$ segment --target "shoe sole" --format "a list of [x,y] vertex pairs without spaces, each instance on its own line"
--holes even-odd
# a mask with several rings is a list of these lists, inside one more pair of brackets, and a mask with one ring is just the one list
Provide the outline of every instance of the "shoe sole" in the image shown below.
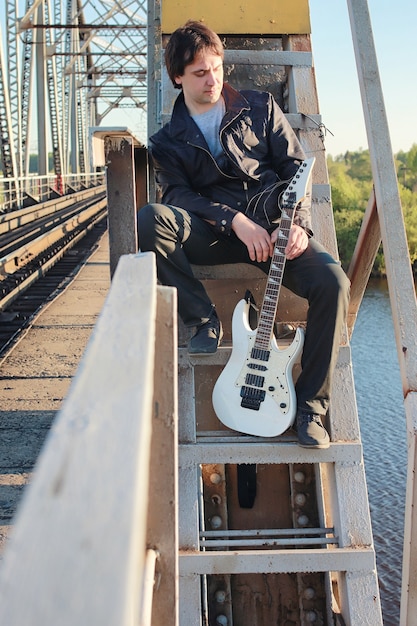
[[192,355],[193,356],[209,356],[216,353],[218,348],[217,348],[213,351],[205,351],[207,352],[195,351],[195,352],[188,350],[188,354]]
[[298,445],[301,447],[308,449],[328,449],[330,446],[330,442],[321,444],[303,444],[299,442],[298,441]]

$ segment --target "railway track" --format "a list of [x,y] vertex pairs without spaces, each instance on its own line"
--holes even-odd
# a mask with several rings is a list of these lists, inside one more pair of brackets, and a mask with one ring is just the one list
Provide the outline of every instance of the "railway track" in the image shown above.
[[66,286],[79,267],[91,253],[107,226],[107,206],[105,188],[101,186],[73,194],[39,205],[0,216],[0,356],[7,352],[40,308]]

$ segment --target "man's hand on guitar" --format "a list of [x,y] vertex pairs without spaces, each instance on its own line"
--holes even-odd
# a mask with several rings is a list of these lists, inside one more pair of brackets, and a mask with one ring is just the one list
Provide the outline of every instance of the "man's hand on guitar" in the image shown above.
[[263,262],[267,261],[268,257],[272,256],[273,252],[273,245],[270,234],[263,228],[248,218],[242,213],[238,212],[234,217],[232,223],[232,229],[240,240],[247,246],[249,256],[252,261]]
[[[290,260],[294,259],[301,255],[306,249],[308,245],[308,237],[305,231],[300,226],[293,224],[290,231],[287,244],[285,250],[286,258]],[[271,234],[271,240],[273,244],[277,241],[279,228],[278,228]]]

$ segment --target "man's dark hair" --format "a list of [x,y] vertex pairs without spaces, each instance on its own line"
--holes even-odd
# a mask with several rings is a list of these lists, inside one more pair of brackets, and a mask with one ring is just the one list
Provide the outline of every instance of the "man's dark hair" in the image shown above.
[[185,25],[179,28],[172,33],[165,50],[165,63],[168,74],[175,88],[181,89],[181,85],[176,84],[175,78],[179,76],[183,76],[186,66],[193,63],[197,55],[204,50],[208,50],[215,54],[219,55],[223,60],[224,56],[224,50],[223,45],[218,35],[204,24],[200,22],[189,20]]

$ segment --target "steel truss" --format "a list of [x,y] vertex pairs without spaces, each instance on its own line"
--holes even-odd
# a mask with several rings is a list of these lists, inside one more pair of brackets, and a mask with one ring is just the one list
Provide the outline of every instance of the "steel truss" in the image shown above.
[[[91,171],[89,144],[89,127],[103,125],[107,116],[116,109],[146,109],[147,47],[147,0],[5,0],[5,13],[0,25],[5,36],[0,33],[0,128],[2,136],[1,149],[3,176],[17,180],[29,174],[29,145],[36,142],[39,163],[38,174],[48,174],[48,153],[52,153],[54,171],[57,177],[57,191],[59,192],[59,180],[64,174]],[[123,125],[123,114],[119,125]]]

